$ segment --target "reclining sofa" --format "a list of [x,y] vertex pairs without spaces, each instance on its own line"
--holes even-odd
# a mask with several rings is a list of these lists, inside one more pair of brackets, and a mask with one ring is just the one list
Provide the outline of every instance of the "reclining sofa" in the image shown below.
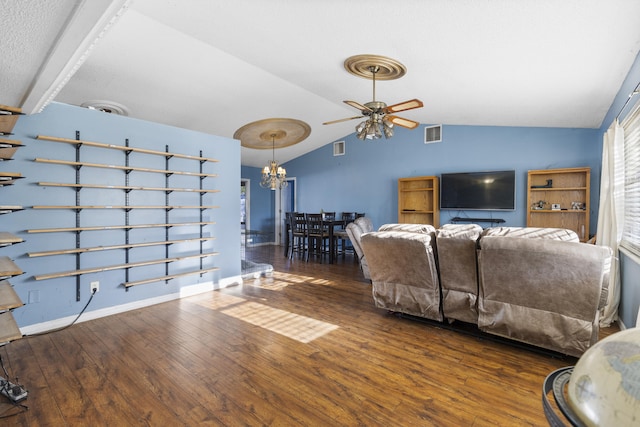
[[573,231],[564,229],[520,227],[497,227],[483,230],[477,225],[448,224],[437,230],[429,225],[386,224],[377,231],[362,234],[360,242],[370,273],[374,303],[381,308],[437,321],[473,323],[484,332],[565,354],[578,357],[597,341],[599,312],[606,302],[608,281],[612,252],[609,248],[582,243]]

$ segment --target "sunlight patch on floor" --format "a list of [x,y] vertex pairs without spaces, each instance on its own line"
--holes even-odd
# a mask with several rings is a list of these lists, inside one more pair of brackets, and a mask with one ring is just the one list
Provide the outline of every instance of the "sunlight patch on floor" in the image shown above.
[[251,286],[254,286],[269,290],[280,291],[291,285],[296,284],[310,283],[324,285],[330,285],[332,282],[328,280],[306,276],[299,275],[280,272],[274,272],[270,277],[262,278],[257,278],[253,280],[247,280],[245,283]]
[[253,302],[247,302],[224,310],[223,309],[222,313],[285,336],[303,343],[308,343],[334,330],[338,329],[338,326],[311,318]]
[[212,298],[208,299],[200,300],[193,301],[194,303],[204,307],[216,310],[219,309],[229,307],[229,306],[242,303],[246,301],[246,299],[239,297],[218,292],[212,292],[211,294]]

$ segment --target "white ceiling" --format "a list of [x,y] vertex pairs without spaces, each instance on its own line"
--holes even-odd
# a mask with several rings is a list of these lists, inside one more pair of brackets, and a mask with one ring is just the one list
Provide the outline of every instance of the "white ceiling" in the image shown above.
[[[358,115],[358,111],[344,104],[342,100],[371,101],[371,81],[348,74],[343,65],[344,59],[357,54],[386,55],[406,65],[408,72],[403,78],[378,83],[376,98],[390,105],[416,97],[424,102],[424,108],[398,114],[425,124],[447,124],[599,128],[640,48],[640,0],[263,0],[0,0],[0,38],[2,57],[0,64],[0,104],[22,106],[28,114],[39,111],[50,101],[79,105],[88,101],[104,100],[124,105],[132,117],[228,137],[245,124],[268,118],[295,118],[311,125],[311,134],[303,143],[276,150],[276,158],[282,163],[352,133],[357,120],[323,127],[322,122]],[[261,167],[271,158],[271,150],[242,149],[242,164]]]

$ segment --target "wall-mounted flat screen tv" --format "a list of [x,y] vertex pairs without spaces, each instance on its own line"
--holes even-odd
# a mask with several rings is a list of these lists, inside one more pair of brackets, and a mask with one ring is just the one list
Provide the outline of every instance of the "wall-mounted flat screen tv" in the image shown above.
[[440,208],[448,210],[515,210],[515,201],[516,187],[514,170],[501,171],[472,172],[458,173],[442,173],[440,181]]

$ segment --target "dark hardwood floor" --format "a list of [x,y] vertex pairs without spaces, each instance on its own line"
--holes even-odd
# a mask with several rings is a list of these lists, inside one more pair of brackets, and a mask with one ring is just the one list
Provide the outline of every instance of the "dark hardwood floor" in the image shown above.
[[[21,339],[0,349],[6,367],[28,389],[27,410],[1,402],[2,426],[200,426],[546,426],[541,401],[542,380],[553,370],[576,363],[574,358],[560,358],[390,314],[373,306],[369,285],[350,256],[333,265],[284,259],[281,247],[262,246],[251,250],[248,259],[274,265],[273,276],[247,280],[245,284],[82,323],[51,334]],[[601,335],[605,336],[618,330],[614,326]]]

